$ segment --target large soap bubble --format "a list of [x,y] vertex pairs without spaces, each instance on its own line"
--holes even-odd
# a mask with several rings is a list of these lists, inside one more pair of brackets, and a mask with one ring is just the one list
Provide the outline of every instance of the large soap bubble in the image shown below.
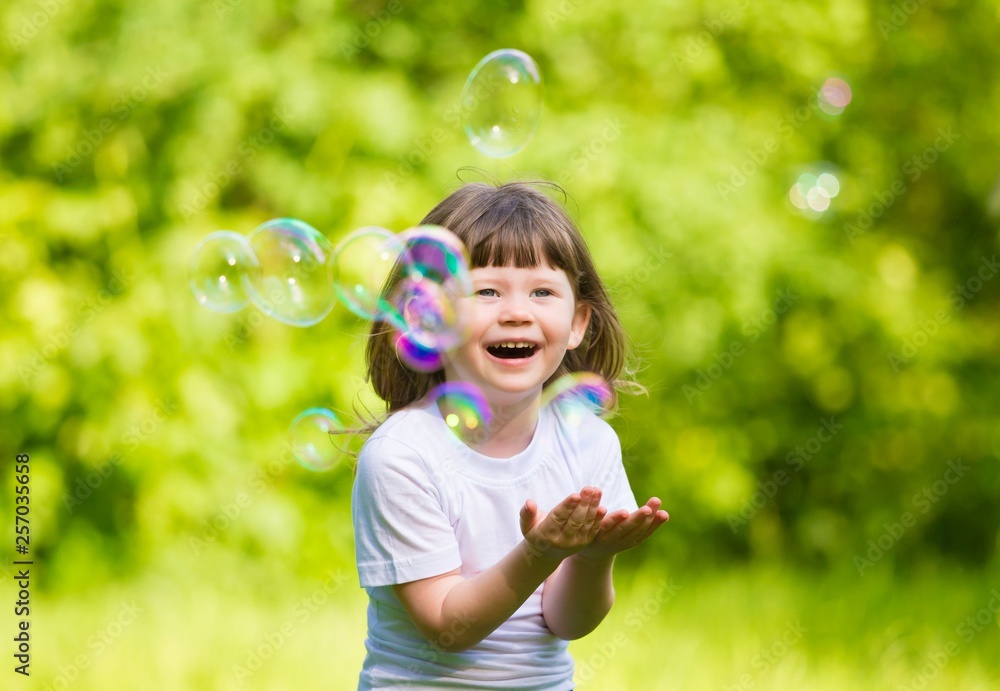
[[259,271],[245,277],[243,283],[249,297],[262,312],[286,324],[303,327],[318,323],[330,312],[335,303],[332,273],[332,246],[325,236],[304,222],[294,219],[282,218],[267,222],[253,231],[247,239],[259,265]]
[[492,52],[481,60],[471,72],[463,91],[461,104],[465,119],[465,132],[471,144],[482,153],[493,158],[503,158],[519,152],[529,141],[537,128],[541,113],[542,95],[542,79],[536,63],[527,53],[513,49],[503,49]]
[[401,324],[399,318],[383,293],[390,275],[396,266],[403,249],[402,240],[388,229],[373,226],[359,229],[351,233],[337,245],[333,262],[334,285],[337,297],[355,314],[369,320],[383,319],[397,325]]
[[216,231],[206,236],[195,248],[189,266],[189,285],[198,302],[207,309],[221,313],[235,312],[246,306],[249,302],[241,277],[259,272],[259,265],[245,237],[233,231]]

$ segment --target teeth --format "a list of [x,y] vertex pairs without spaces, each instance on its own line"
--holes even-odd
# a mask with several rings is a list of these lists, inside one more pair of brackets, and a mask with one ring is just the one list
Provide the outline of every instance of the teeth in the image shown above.
[[493,347],[519,348],[534,348],[533,344],[525,342],[501,342],[503,343],[498,343]]

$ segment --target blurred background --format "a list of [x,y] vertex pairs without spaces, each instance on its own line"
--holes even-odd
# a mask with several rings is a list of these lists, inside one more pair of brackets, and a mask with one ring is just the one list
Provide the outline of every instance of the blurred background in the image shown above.
[[[273,217],[302,218],[335,243],[360,226],[407,229],[459,184],[457,169],[473,165],[503,179],[538,176],[561,183],[634,343],[637,376],[650,395],[623,397],[615,425],[636,496],[661,496],[672,520],[647,544],[616,562],[616,607],[597,631],[573,644],[579,689],[989,689],[999,676],[1000,528],[1000,246],[1000,94],[996,5],[989,2],[792,2],[746,0],[604,3],[580,0],[517,2],[420,2],[16,0],[0,9],[0,392],[5,576],[13,574],[14,454],[31,456],[32,660],[30,681],[10,670],[16,587],[3,578],[5,689],[354,689],[364,652],[366,598],[354,568],[348,463],[318,474],[295,463],[285,440],[289,423],[302,409],[325,405],[350,416],[356,404],[379,409],[363,378],[364,321],[339,306],[319,324],[303,330],[265,318],[253,308],[222,316],[199,307],[187,285],[187,266],[197,242],[216,229],[245,233]],[[536,59],[546,84],[540,127],[523,153],[495,161],[471,147],[462,129],[461,92],[469,71],[497,48],[520,48]]]

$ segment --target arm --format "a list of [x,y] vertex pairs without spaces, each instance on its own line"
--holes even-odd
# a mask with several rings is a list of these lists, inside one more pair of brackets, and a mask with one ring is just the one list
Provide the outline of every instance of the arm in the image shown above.
[[569,640],[583,637],[595,629],[609,612],[614,600],[612,573],[615,554],[640,544],[669,518],[667,512],[660,510],[659,498],[652,498],[630,516],[626,510],[615,511],[604,518],[599,533],[588,547],[565,560],[547,581],[543,596],[543,615],[548,626],[556,636]]
[[[471,578],[461,577],[459,569],[437,576],[392,586],[396,595],[420,632],[440,648],[455,652],[465,650],[481,641],[510,617],[553,572],[565,558],[585,548],[594,538],[600,528],[604,512],[599,505],[599,496],[574,494],[565,499],[541,520],[533,523],[524,533],[526,538],[495,565]],[[534,503],[529,501],[521,516],[523,530],[528,506]]]

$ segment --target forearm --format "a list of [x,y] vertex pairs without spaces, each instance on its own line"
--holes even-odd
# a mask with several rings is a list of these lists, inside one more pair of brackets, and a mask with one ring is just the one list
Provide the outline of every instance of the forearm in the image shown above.
[[576,555],[564,560],[555,574],[544,588],[542,602],[543,616],[547,625],[554,635],[567,640],[581,638],[595,629],[609,612],[614,601],[613,574],[614,556],[591,558]]
[[517,610],[559,565],[559,558],[545,555],[541,556],[523,540],[494,566],[473,577],[459,582],[448,591],[442,604],[439,646],[454,650],[464,650],[480,642],[514,614]]

